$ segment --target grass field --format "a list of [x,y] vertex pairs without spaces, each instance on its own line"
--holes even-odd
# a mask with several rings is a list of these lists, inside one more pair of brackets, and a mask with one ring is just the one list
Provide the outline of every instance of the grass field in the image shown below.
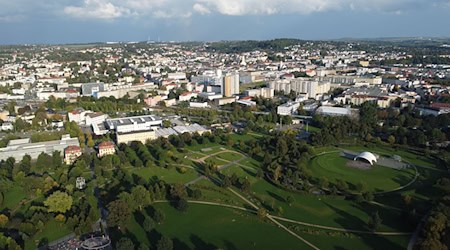
[[316,157],[311,160],[310,168],[314,177],[326,177],[331,183],[335,183],[339,180],[345,180],[351,188],[359,183],[363,183],[367,186],[367,191],[372,191],[379,192],[392,190],[409,183],[414,177],[415,173],[413,169],[398,170],[380,166],[377,165],[367,171],[346,166],[347,161],[350,161],[342,156],[337,152],[335,153],[330,153],[321,155]]
[[20,201],[27,198],[27,196],[24,192],[22,187],[18,185],[13,185],[7,192],[3,192],[4,198],[3,204],[0,208],[2,209],[6,208],[11,209],[13,209],[19,205]]
[[318,247],[322,250],[351,249],[365,250],[374,249],[373,245],[378,249],[389,249],[395,250],[406,249],[410,236],[387,236],[365,235],[351,234],[312,230],[308,229],[299,230],[295,230],[296,227],[288,224],[284,224],[289,226],[289,228],[294,229],[295,232]]
[[25,244],[25,249],[28,250],[36,249],[39,242],[42,241],[49,243],[67,235],[71,233],[71,231],[69,230],[62,224],[53,220],[50,220],[47,224],[46,222],[45,228],[40,232],[39,232],[31,238],[26,241]]
[[179,173],[175,167],[168,169],[160,167],[154,167],[150,168],[134,168],[129,171],[140,176],[146,179],[157,178],[164,181],[168,183],[186,183],[196,178],[198,174],[195,170],[188,168],[186,173]]
[[439,168],[432,159],[426,157],[421,154],[404,150],[402,149],[383,146],[377,145],[376,146],[372,145],[368,145],[367,147],[361,146],[343,146],[344,149],[360,152],[365,151],[369,151],[380,155],[384,157],[389,158],[395,155],[401,156],[403,161],[417,165],[422,166],[434,168]]
[[[403,218],[400,212],[395,210],[385,208],[365,203],[360,204],[352,201],[341,198],[329,198],[325,196],[319,196],[297,193],[284,190],[272,185],[264,180],[259,180],[251,186],[252,194],[256,199],[266,203],[265,208],[270,211],[271,207],[282,207],[283,211],[282,217],[305,222],[340,228],[360,230],[369,230],[367,224],[370,214],[374,211],[378,211],[383,221],[379,231],[404,231],[409,232],[414,230],[402,222]],[[290,206],[286,201],[288,196],[294,197],[294,201]]]
[[244,156],[241,155],[237,153],[229,152],[226,152],[222,153],[218,155],[217,156],[222,159],[224,159],[228,161],[235,161],[240,159],[244,157]]
[[167,218],[165,223],[156,227],[157,231],[163,234],[177,239],[175,248],[185,249],[189,248],[194,249],[215,249],[219,248],[226,249],[307,249],[306,245],[281,229],[269,223],[262,221],[255,215],[226,208],[215,207],[200,205],[190,204],[188,212],[184,214],[179,212],[167,204],[158,204],[154,207],[161,209],[165,212]]

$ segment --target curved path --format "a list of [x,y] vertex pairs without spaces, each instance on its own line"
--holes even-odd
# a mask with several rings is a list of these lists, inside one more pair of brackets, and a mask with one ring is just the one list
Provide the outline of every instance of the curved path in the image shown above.
[[407,232],[388,232],[370,231],[356,230],[339,228],[333,227],[325,226],[298,221],[285,218],[276,216],[272,216],[273,218],[284,221],[301,225],[312,227],[329,230],[336,231],[352,233],[363,234],[381,235],[388,236],[395,236],[410,235],[413,233]]

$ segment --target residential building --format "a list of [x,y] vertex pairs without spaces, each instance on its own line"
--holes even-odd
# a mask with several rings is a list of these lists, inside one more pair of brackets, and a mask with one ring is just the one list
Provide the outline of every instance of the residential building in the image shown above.
[[68,147],[64,149],[64,162],[68,165],[70,165],[74,163],[77,159],[79,157],[82,155],[82,151],[80,147],[79,146],[71,145],[73,146],[68,146]]
[[214,99],[215,105],[220,106],[233,103],[236,102],[236,97],[223,97],[225,98]]
[[269,98],[273,98],[274,96],[274,89],[270,88],[260,88],[258,89],[253,89],[247,90],[243,93],[247,96],[256,97]]
[[114,143],[110,141],[104,141],[106,142],[101,142],[98,146],[98,157],[100,158],[107,155],[114,155],[116,151]]
[[226,97],[230,97],[232,96],[240,93],[239,88],[239,74],[235,73],[231,74],[228,74],[224,77],[223,88],[222,94]]

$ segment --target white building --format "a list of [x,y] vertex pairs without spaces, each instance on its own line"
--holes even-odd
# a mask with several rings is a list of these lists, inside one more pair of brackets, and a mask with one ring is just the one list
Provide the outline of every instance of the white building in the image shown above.
[[286,80],[282,81],[275,81],[270,83],[270,87],[278,91],[283,91],[286,95],[293,91],[298,94],[306,94],[310,98],[316,99],[319,96],[329,92],[331,88],[330,82],[321,82],[309,79],[310,78],[297,78],[287,82]]
[[194,108],[205,108],[209,107],[207,102],[189,102],[189,107]]
[[335,107],[326,106],[322,106],[318,108],[317,107],[316,114],[317,114],[325,116],[351,116],[354,114],[354,110],[353,110],[349,108]]
[[300,105],[300,103],[296,102],[290,102],[286,103],[277,107],[277,114],[282,115],[291,115],[296,113]]
[[273,98],[274,96],[274,89],[270,88],[260,88],[258,89],[253,89],[247,90],[243,93],[247,96],[256,97],[269,98]]
[[105,122],[108,117],[107,115],[102,113],[97,112],[95,113],[91,113],[86,115],[85,120],[86,125],[89,126],[93,125],[94,124],[99,124]]
[[149,131],[162,126],[162,119],[159,117],[151,115],[147,115],[143,116],[138,116],[121,118],[111,119],[106,120],[106,126],[109,130],[113,130],[117,133],[128,133],[138,131]]
[[7,131],[14,130],[13,124],[9,122],[4,122],[1,126],[1,130],[3,131]]

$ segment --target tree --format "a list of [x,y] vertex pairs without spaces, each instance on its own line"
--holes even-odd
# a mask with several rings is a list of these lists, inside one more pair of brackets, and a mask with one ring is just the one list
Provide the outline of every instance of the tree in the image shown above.
[[140,185],[139,186],[133,187],[131,191],[131,195],[139,210],[142,210],[142,208],[151,204],[152,200],[151,194],[144,186]]
[[112,226],[117,226],[121,227],[124,226],[130,217],[132,213],[132,212],[128,204],[124,201],[119,199],[119,200],[112,201],[112,202],[107,205],[109,213],[107,219],[108,224]]
[[150,217],[146,217],[144,221],[142,227],[143,225],[143,229],[147,232],[149,232],[154,229],[155,225],[155,221],[151,218]]
[[139,246],[138,250],[149,250],[150,249],[149,246],[144,243],[141,243]]
[[193,190],[192,194],[192,198],[196,199],[200,199],[202,197],[202,193],[200,189],[196,189],[194,190]]
[[358,182],[355,186],[356,191],[358,192],[362,192],[366,190],[367,188],[367,184],[365,182],[361,181],[362,182]]
[[60,151],[54,151],[52,155],[52,164],[54,168],[58,168],[62,166],[62,159]]
[[9,222],[9,218],[5,215],[4,214],[0,214],[0,228],[4,228],[8,223]]
[[294,201],[294,197],[290,195],[286,197],[286,200],[289,205],[290,207]]
[[395,143],[396,139],[393,135],[390,135],[388,138],[388,140],[389,144],[393,145]]
[[65,222],[66,218],[63,214],[57,214],[59,215],[55,216],[55,220],[61,222]]
[[87,130],[86,135],[87,143],[88,147],[93,148],[94,146],[94,142],[91,134],[89,130]]
[[223,178],[222,185],[224,188],[228,188],[232,185],[230,177],[226,176]]
[[179,199],[187,197],[187,191],[185,185],[178,183],[172,185],[170,191],[170,196],[174,199]]
[[327,189],[329,185],[329,183],[328,178],[327,178],[323,176],[319,178],[319,186],[323,189]]
[[368,223],[369,228],[374,231],[376,231],[378,229],[382,222],[382,220],[379,215],[378,212],[378,211],[374,212],[373,212],[370,217]]
[[179,211],[184,212],[186,212],[188,208],[189,205],[188,204],[187,200],[183,198],[181,198],[176,201],[176,207]]
[[133,250],[135,247],[133,243],[130,239],[126,237],[123,237],[117,242],[115,250],[116,249],[119,250]]
[[241,190],[244,192],[249,192],[250,190],[250,185],[251,185],[248,179],[244,179],[241,183]]
[[363,192],[363,197],[365,201],[370,202],[374,200],[374,196],[372,192],[365,192],[364,194]]
[[157,243],[157,250],[172,250],[173,248],[173,242],[169,237],[163,236],[162,236],[160,240]]
[[259,208],[257,212],[257,215],[258,217],[263,219],[264,218],[267,216],[267,210],[263,208]]
[[259,168],[257,171],[256,176],[256,177],[261,178],[265,175],[264,174],[263,170]]
[[57,191],[52,194],[44,201],[44,205],[48,207],[48,211],[51,212],[57,212],[64,213],[69,210],[72,206],[73,200],[71,196],[64,192],[58,191]]
[[164,211],[162,211],[158,209],[157,211],[156,209],[153,215],[153,219],[154,219],[156,223],[160,224],[164,222],[165,218],[165,214],[162,212]]

